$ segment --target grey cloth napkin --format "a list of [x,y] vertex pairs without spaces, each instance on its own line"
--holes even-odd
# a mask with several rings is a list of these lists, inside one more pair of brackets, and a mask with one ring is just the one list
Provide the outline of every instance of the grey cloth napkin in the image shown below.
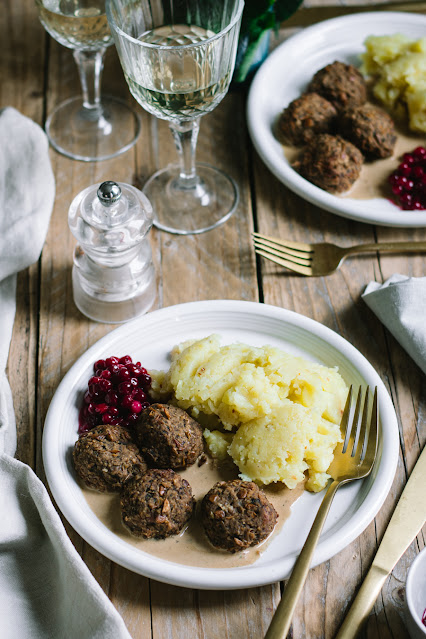
[[131,639],[122,619],[73,546],[43,484],[29,466],[13,458],[16,448],[16,429],[11,392],[5,372],[16,307],[16,274],[39,258],[46,235],[55,194],[54,179],[49,159],[47,137],[39,126],[9,106],[0,112],[0,404],[0,639]]
[[385,283],[370,282],[363,293],[362,298],[426,375],[426,277],[410,277],[394,273]]

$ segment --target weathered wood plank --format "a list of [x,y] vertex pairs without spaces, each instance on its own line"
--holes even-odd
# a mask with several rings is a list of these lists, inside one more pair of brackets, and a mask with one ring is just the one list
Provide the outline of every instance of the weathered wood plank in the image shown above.
[[[2,71],[0,87],[0,107],[12,106],[38,123],[42,125],[45,52],[45,34],[38,20],[34,4],[25,0],[11,0],[3,3],[0,19],[0,31],[2,45],[0,49],[0,67]],[[12,391],[17,426],[18,442],[16,456],[34,468],[36,440],[35,434],[37,373],[36,368],[38,300],[39,290],[39,265],[35,264],[18,276],[16,316],[10,348],[7,373]]]

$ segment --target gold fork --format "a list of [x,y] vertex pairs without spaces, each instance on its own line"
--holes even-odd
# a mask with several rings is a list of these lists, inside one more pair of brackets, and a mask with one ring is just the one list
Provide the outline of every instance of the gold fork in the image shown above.
[[256,253],[290,270],[306,276],[323,276],[334,272],[342,263],[346,257],[359,253],[369,253],[379,251],[384,251],[390,253],[417,252],[426,251],[426,241],[410,242],[369,243],[345,248],[329,243],[318,243],[314,244],[291,241],[282,241],[253,232],[255,249]]
[[284,639],[287,635],[295,608],[309,570],[313,554],[336,491],[343,484],[366,477],[371,471],[376,456],[378,433],[378,408],[377,387],[375,388],[370,417],[368,408],[370,393],[369,387],[366,388],[361,420],[362,388],[359,388],[354,412],[351,411],[353,386],[351,386],[348,395],[341,423],[341,430],[346,432],[343,443],[339,444],[334,454],[334,459],[328,470],[332,480],[327,489],[309,534],[298,558],[267,632],[265,639]]

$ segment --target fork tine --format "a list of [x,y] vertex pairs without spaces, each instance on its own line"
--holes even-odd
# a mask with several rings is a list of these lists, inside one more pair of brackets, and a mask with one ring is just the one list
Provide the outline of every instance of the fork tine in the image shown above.
[[308,256],[284,250],[284,249],[266,245],[258,244],[255,240],[254,245],[255,249],[263,250],[265,252],[269,255],[273,255],[283,259],[287,259],[293,263],[307,267],[311,266],[311,258]]
[[346,438],[347,440],[348,432],[349,418],[352,401],[353,385],[351,385],[349,389],[347,397],[340,424],[340,430],[345,433],[343,440],[344,441],[335,448],[335,453],[342,453],[346,450],[345,446],[347,445]]
[[[357,439],[359,428],[359,419],[360,411],[361,395],[362,389],[359,387],[356,401],[355,410],[351,419],[347,423],[344,441],[342,449],[342,453],[346,453],[350,448],[350,455],[353,456],[355,450],[355,446]],[[349,418],[350,408],[349,406],[348,415],[348,420]],[[350,391],[354,388],[351,386]],[[352,399],[352,391],[351,393],[351,401]]]
[[306,252],[310,253],[312,252],[312,248],[310,244],[301,242],[293,241],[282,241],[275,238],[269,236],[263,235],[257,232],[252,232],[252,235],[256,237],[257,239],[265,241],[269,241],[284,247],[291,248],[302,252]]
[[292,249],[275,244],[275,245],[271,242],[260,242],[254,237],[254,246],[256,250],[256,248],[265,250],[267,252],[276,256],[290,259],[290,260],[303,265],[305,264],[309,266],[312,260],[312,256],[304,252],[297,251]]
[[362,388],[360,385],[358,392],[356,403],[355,410],[352,422],[351,438],[352,446],[351,457],[355,456],[358,440],[359,440],[360,424],[361,403],[362,397]]
[[255,249],[256,254],[260,255],[273,262],[290,270],[302,275],[309,276],[313,275],[311,267],[305,266],[300,265],[290,261],[272,255],[267,253],[263,250]]
[[359,435],[357,440],[354,445],[354,457],[356,458],[357,462],[362,461],[365,457],[369,434],[368,409],[370,390],[368,386],[367,386],[364,399],[364,404],[362,414],[361,425],[359,429]]
[[371,392],[368,386],[366,390],[362,419],[361,428],[354,461],[359,464],[365,461],[374,460],[377,448],[378,426],[378,395],[377,386],[375,388],[370,416],[368,418],[369,399]]
[[371,415],[368,441],[365,454],[365,457],[370,458],[374,458],[377,450],[378,436],[378,423],[379,419],[378,410],[378,390],[376,385],[374,393],[372,410]]
[[[293,256],[297,258],[311,260],[313,253],[313,249],[301,249],[299,245],[300,244],[289,242],[284,243],[284,242],[267,238],[255,236],[254,239],[254,244],[261,248],[266,247],[273,249],[276,251],[282,252]],[[297,244],[296,247],[292,245]],[[301,245],[304,246],[310,246],[308,245]]]

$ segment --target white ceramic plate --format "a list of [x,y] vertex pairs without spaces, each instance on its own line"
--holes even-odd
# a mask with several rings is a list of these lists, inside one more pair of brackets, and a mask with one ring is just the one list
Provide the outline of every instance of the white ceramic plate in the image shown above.
[[351,15],[328,20],[308,28],[291,37],[273,51],[257,72],[250,89],[247,107],[248,128],[254,145],[265,164],[280,181],[297,194],[317,206],[344,217],[364,222],[399,227],[426,227],[426,211],[403,211],[385,198],[376,198],[368,200],[360,200],[335,196],[308,182],[291,167],[283,152],[282,146],[273,134],[273,127],[283,108],[304,91],[315,72],[326,65],[337,60],[356,66],[360,65],[359,56],[365,49],[363,42],[368,35],[381,35],[402,33],[415,39],[423,37],[426,32],[426,16],[394,12],[371,12]]
[[60,384],[49,407],[43,434],[43,458],[47,479],[54,498],[65,517],[79,534],[98,551],[117,563],[137,573],[171,584],[204,589],[231,589],[257,586],[278,581],[287,577],[311,525],[323,495],[304,493],[293,507],[291,516],[257,562],[248,566],[230,569],[198,568],[171,562],[151,556],[119,538],[102,524],[89,508],[76,481],[71,459],[72,448],[77,438],[78,410],[95,360],[109,356],[129,354],[149,369],[168,369],[170,349],[176,344],[187,339],[204,337],[212,333],[221,334],[223,343],[241,342],[259,346],[270,344],[329,366],[337,366],[348,383],[378,385],[381,433],[378,457],[373,473],[364,481],[354,482],[338,491],[315,554],[314,565],[327,560],[354,540],[372,520],[380,508],[390,488],[396,468],[399,446],[396,416],[389,396],[378,375],[368,362],[352,345],[329,329],[306,317],[275,307],[251,302],[222,300],[183,304],[161,309],[116,329],[96,343],[73,365]]

